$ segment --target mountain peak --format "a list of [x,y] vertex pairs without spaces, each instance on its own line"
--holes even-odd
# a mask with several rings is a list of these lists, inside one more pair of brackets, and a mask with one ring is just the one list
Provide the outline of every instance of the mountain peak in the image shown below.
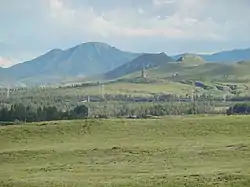
[[57,48],[51,50],[47,53],[53,53],[62,52],[64,50]]
[[86,46],[90,47],[94,47],[107,48],[111,48],[113,47],[105,43],[101,42],[85,42],[87,43],[82,43],[77,45],[74,47],[72,48],[84,47],[88,47]]

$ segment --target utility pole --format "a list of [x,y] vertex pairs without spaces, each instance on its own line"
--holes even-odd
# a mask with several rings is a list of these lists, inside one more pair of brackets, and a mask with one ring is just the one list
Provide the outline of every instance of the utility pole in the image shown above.
[[92,113],[91,109],[90,104],[91,106],[90,102],[90,98],[88,94],[87,98],[88,108],[88,115],[90,118],[91,115],[91,111]]
[[103,99],[104,97],[104,86],[105,85],[101,84],[101,93]]
[[192,96],[193,110],[193,114],[197,113],[196,112],[196,108],[195,95],[195,81],[192,81],[192,93],[191,98]]

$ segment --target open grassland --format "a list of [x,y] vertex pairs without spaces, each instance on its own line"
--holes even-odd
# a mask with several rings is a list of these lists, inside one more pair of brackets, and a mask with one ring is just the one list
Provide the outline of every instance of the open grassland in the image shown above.
[[0,127],[0,186],[17,187],[41,187],[68,186],[72,187],[89,186],[164,186],[168,187],[187,186],[199,186],[210,187],[214,186],[225,187],[250,187],[250,117],[244,116],[237,117],[213,116],[198,116],[196,117],[172,117],[156,119],[140,120],[111,119],[105,120],[69,121],[41,123]]
[[[44,97],[54,96],[58,96],[62,95],[65,97],[70,96],[68,97],[73,97],[81,95],[99,95],[103,94],[118,95],[145,96],[152,96],[152,94],[179,94],[177,95],[185,94],[191,94],[192,86],[179,83],[175,82],[170,82],[166,81],[168,82],[149,84],[140,83],[118,82],[114,82],[103,85],[103,93],[101,86],[92,86],[69,88],[48,88],[44,90],[37,88],[29,89],[28,91],[24,90],[20,91],[12,92],[11,95],[13,98],[26,97],[38,97],[42,95]],[[3,97],[6,97],[6,91],[2,91]]]

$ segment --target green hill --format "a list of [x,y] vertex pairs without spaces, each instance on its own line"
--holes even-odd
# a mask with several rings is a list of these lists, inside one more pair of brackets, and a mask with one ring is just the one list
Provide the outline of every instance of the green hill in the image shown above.
[[[249,94],[248,90],[250,81],[250,75],[249,77],[250,67],[250,62],[244,62],[232,64],[212,63],[201,63],[195,66],[193,62],[192,65],[183,65],[183,63],[187,63],[190,61],[186,61],[182,60],[184,61],[178,63],[174,62],[171,62],[159,65],[159,66],[146,69],[146,73],[147,77],[142,80],[138,79],[141,73],[140,70],[126,75],[119,78],[120,84],[124,83],[145,84],[144,89],[145,91],[148,86],[148,90],[150,93],[150,85],[154,85],[159,87],[159,91],[171,93],[174,91],[177,94],[188,94],[193,88],[193,84],[199,89],[198,93],[205,93],[219,96],[225,94],[225,93],[229,95],[238,93]],[[165,90],[164,85],[167,87],[175,88],[174,90],[166,89]],[[185,89],[181,89],[180,83],[181,84],[185,85]],[[227,87],[226,91],[224,91],[224,87]],[[136,84],[134,87],[136,88]]]
[[[197,79],[218,80],[222,80],[229,79],[237,81],[238,80],[243,80],[250,81],[250,78],[249,74],[250,70],[250,61],[243,61],[236,63],[232,64],[214,63],[204,63],[200,58],[196,58],[196,61],[190,60],[194,58],[188,57],[189,58],[184,58],[176,63],[168,63],[159,65],[159,66],[147,69],[146,73],[148,78],[160,78],[165,79],[167,78],[172,80],[191,79]],[[132,73],[126,77],[138,77],[138,73]]]

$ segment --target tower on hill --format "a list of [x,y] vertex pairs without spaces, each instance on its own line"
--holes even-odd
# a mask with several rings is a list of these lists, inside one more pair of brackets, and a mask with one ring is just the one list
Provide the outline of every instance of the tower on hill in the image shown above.
[[142,68],[141,73],[141,78],[146,78],[146,73],[145,68]]

